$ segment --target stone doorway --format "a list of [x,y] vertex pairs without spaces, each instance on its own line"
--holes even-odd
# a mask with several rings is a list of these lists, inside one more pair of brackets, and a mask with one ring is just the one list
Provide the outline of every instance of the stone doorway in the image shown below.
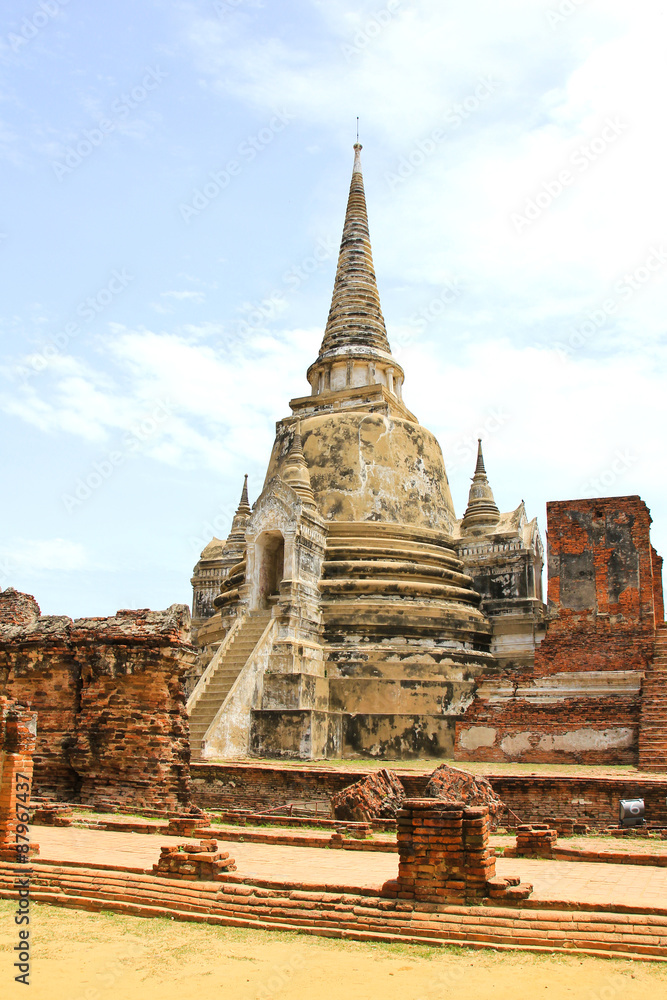
[[257,541],[257,563],[259,567],[258,578],[257,605],[258,609],[264,609],[276,603],[279,595],[279,587],[284,575],[284,537],[279,531],[264,532]]

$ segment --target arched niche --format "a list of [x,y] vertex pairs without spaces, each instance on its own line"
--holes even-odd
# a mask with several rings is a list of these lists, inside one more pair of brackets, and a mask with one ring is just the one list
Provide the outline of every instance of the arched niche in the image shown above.
[[278,597],[280,584],[284,577],[285,565],[285,541],[282,532],[275,530],[263,531],[256,540],[255,545],[256,554],[255,563],[257,577],[253,589],[255,597],[255,607],[261,609],[269,607]]

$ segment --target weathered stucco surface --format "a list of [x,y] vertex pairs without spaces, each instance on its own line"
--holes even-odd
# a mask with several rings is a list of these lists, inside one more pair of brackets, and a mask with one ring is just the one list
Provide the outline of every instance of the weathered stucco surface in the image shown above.
[[[348,521],[379,520],[451,531],[454,518],[453,505],[441,450],[436,438],[418,423],[383,414],[357,410],[301,418],[303,450],[318,508],[325,520]],[[280,473],[294,433],[294,418],[278,423],[276,437],[267,475],[267,480]]]

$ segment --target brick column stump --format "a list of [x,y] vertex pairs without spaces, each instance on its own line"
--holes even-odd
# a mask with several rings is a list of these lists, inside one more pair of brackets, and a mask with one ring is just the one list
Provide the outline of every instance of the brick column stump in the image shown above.
[[384,884],[383,895],[420,902],[449,904],[467,902],[480,902],[489,895],[492,887],[495,899],[500,895],[509,899],[527,898],[533,886],[520,886],[518,879],[504,880],[507,889],[500,894],[495,875],[495,852],[489,845],[489,811],[487,806],[468,807],[462,802],[448,802],[437,799],[406,799],[397,817],[397,837],[399,856],[399,877]]
[[[38,845],[30,842],[28,850],[22,850],[22,845],[29,843],[22,838],[29,837],[28,821],[33,770],[33,754],[35,749],[37,716],[33,711],[5,697],[0,697],[0,861],[15,863],[28,861],[30,857],[39,853]],[[23,788],[24,783],[28,785],[28,790]]]

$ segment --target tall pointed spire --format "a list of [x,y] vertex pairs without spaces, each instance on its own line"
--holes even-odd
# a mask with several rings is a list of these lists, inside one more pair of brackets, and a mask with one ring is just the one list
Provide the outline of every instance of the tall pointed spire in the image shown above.
[[484,464],[481,437],[478,441],[478,449],[476,465],[471,487],[469,493],[468,505],[461,523],[461,527],[464,531],[471,528],[483,529],[493,527],[498,523],[500,515],[487,476]]
[[355,386],[382,384],[399,397],[404,376],[401,368],[392,356],[380,303],[373,263],[360,155],[362,145],[356,141],[353,168],[330,310],[318,358],[307,372],[314,394]]
[[354,146],[355,153],[353,169],[331,305],[320,353],[345,345],[377,348],[383,351],[390,352],[384,319],[382,314],[373,263],[360,155],[362,147],[357,141]]

